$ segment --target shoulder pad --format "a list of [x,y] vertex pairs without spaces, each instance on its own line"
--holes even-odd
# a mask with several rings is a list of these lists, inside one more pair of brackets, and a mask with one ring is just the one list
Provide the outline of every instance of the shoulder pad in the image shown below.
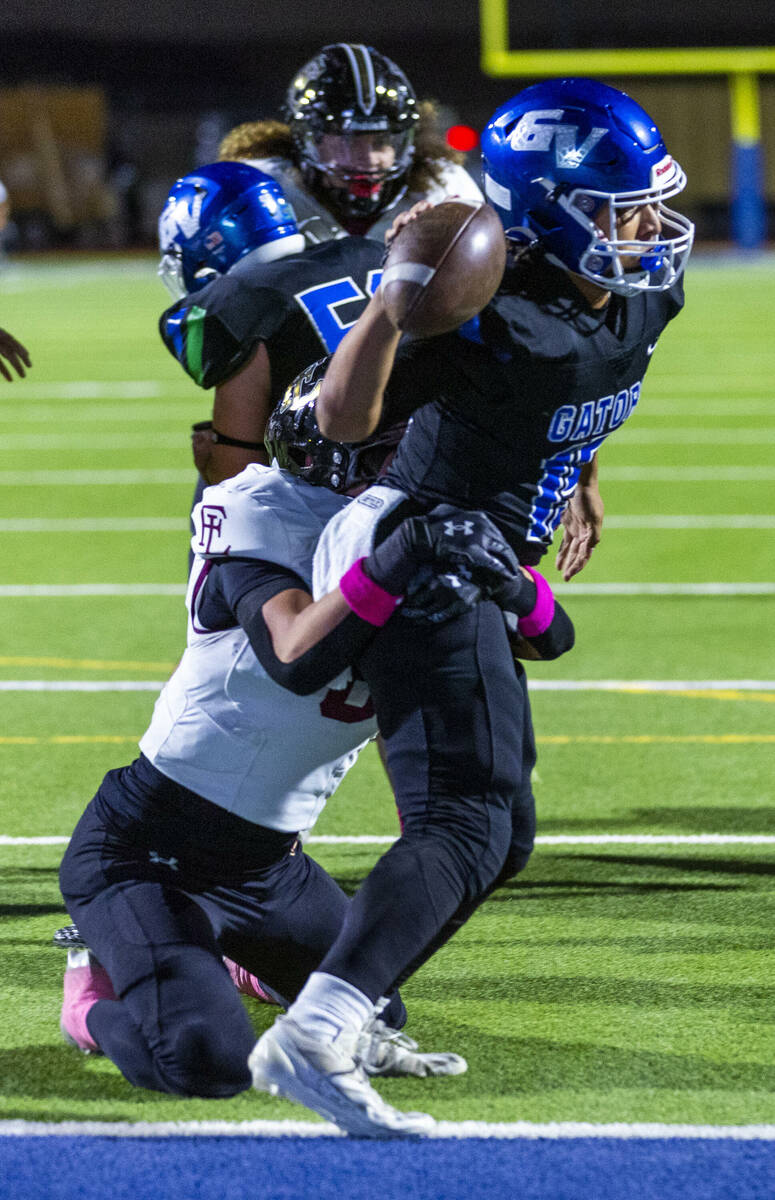
[[478,203],[484,202],[485,198],[480,188],[468,171],[461,165],[450,161],[446,161],[441,164],[441,179],[440,186],[443,191],[444,196],[454,196],[462,200]]
[[292,301],[270,286],[229,273],[217,278],[200,290],[184,298],[163,313],[159,322],[160,334],[167,348],[196,383],[205,388],[216,386],[232,376],[252,356],[257,342],[269,340],[285,320]]
[[346,237],[345,231],[332,215],[305,187],[298,169],[287,159],[280,157],[272,157],[258,160],[250,160],[252,164],[273,177],[280,185],[286,198],[293,208],[299,230],[303,234],[308,245],[314,245],[327,240]]
[[236,477],[205,489],[201,502],[195,506],[192,516],[194,531],[191,542],[192,552],[204,559],[229,556],[257,558],[290,568],[307,581],[311,578],[311,563],[315,547],[324,526],[348,501],[325,489],[313,487],[288,475],[277,467],[252,464]]

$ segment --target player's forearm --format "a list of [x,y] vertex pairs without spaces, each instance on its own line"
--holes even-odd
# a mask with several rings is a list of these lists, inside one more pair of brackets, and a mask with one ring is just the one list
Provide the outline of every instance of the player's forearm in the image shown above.
[[215,387],[212,422],[208,428],[203,425],[194,428],[202,430],[201,442],[195,443],[195,462],[200,472],[209,484],[218,483],[237,474],[253,461],[268,465],[269,457],[264,444],[264,433],[270,410],[271,376],[267,351],[262,342],[250,360],[235,376]]
[[582,465],[579,476],[578,486],[584,488],[588,488],[592,487],[597,488],[598,484],[598,454],[594,454],[590,460]]
[[261,664],[273,681],[298,695],[307,695],[325,686],[353,662],[375,635],[377,628],[355,615],[338,589],[314,603],[309,594],[297,589],[290,589],[276,595],[258,610],[251,609],[249,596],[238,607],[239,619]]
[[208,484],[217,484],[238,474],[250,464],[258,462],[264,465],[269,465],[269,456],[263,447],[259,448],[256,442],[256,449],[250,450],[219,444],[214,445],[208,459],[206,468],[202,473]]
[[338,589],[315,602],[310,594],[299,590],[291,590],[279,594],[263,606],[263,616],[269,630],[275,654],[281,662],[288,663],[297,660],[327,637],[352,611]]
[[332,440],[350,442],[363,440],[373,432],[380,420],[384,395],[401,335],[390,322],[377,292],[359,319],[337,348],[328,367],[316,401],[316,416],[321,433]]

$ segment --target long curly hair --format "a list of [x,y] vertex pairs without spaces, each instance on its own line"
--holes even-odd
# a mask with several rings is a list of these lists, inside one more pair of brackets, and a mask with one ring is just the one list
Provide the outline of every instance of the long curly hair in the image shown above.
[[[434,101],[426,100],[418,104],[419,119],[415,137],[415,154],[407,177],[408,191],[413,192],[425,192],[435,183],[441,183],[444,165],[449,163],[464,164],[465,154],[449,148],[439,122],[438,104]],[[226,134],[220,144],[218,154],[219,160],[236,160],[285,157],[298,165],[296,151],[288,125],[275,119],[241,123]]]

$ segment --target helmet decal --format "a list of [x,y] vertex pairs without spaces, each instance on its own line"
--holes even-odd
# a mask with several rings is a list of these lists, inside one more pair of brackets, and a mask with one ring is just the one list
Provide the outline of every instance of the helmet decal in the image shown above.
[[539,123],[539,121],[557,121],[564,116],[564,109],[530,111],[522,117],[508,139],[511,149],[515,151],[548,151],[554,138],[556,166],[572,168],[580,166],[594,147],[609,131],[607,127],[593,127],[581,145],[577,145],[579,126],[568,123]]
[[349,60],[355,85],[358,106],[367,115],[371,115],[374,109],[376,101],[376,87],[373,63],[367,46],[342,43],[340,45]]
[[167,206],[163,211],[160,221],[159,236],[161,242],[172,242],[180,234],[187,238],[192,237],[199,229],[202,209],[206,193],[204,189],[195,187],[193,197],[171,197]]

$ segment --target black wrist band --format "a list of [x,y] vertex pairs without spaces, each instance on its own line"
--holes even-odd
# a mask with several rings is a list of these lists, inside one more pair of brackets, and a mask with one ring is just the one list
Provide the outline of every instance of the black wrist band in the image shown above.
[[250,450],[265,450],[265,446],[263,442],[253,442],[230,437],[219,432],[213,427],[211,431],[211,436],[214,443],[227,445]]
[[263,442],[258,443],[230,437],[221,433],[214,428],[211,421],[202,421],[192,425],[192,431],[197,432],[208,432],[211,441],[216,444],[220,444],[232,446],[249,450],[265,450],[265,446]]

